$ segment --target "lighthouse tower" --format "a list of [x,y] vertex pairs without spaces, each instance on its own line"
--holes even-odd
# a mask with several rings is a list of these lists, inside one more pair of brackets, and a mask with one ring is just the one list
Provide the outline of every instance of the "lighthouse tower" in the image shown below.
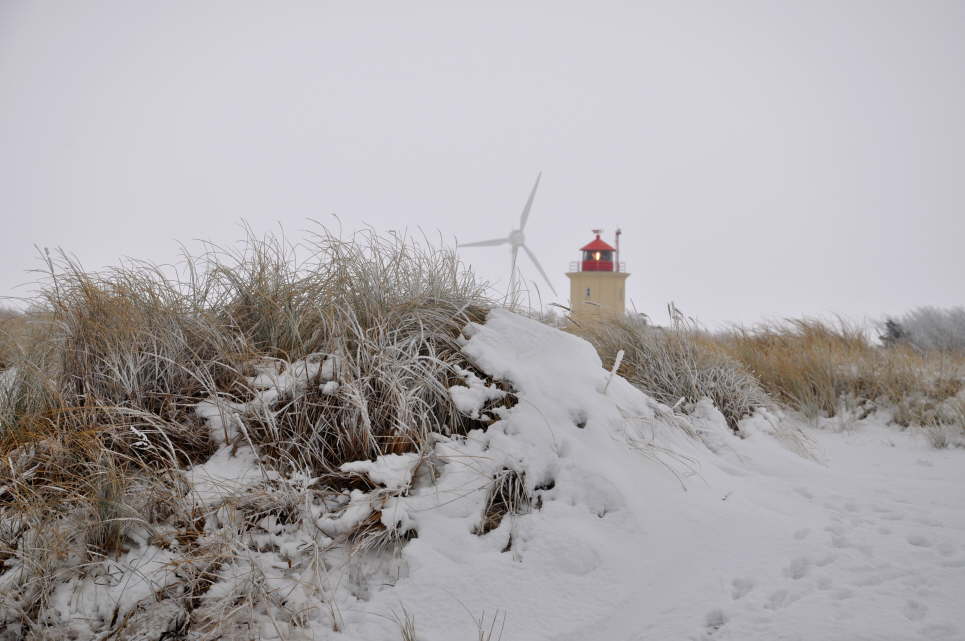
[[629,275],[625,270],[624,264],[619,261],[619,245],[621,230],[616,231],[615,248],[601,239],[602,230],[594,229],[595,239],[581,248],[581,260],[570,264],[570,271],[566,274],[570,281],[570,297],[571,317],[577,322],[591,321],[625,314],[625,282]]

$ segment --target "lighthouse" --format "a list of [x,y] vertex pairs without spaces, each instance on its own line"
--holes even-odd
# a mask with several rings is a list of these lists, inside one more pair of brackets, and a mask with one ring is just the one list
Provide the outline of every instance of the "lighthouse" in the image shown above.
[[600,238],[602,230],[594,229],[595,239],[579,249],[582,260],[570,263],[570,270],[566,275],[570,280],[570,300],[571,316],[577,323],[615,317],[625,313],[625,282],[629,275],[619,259],[620,229],[615,234],[615,248]]

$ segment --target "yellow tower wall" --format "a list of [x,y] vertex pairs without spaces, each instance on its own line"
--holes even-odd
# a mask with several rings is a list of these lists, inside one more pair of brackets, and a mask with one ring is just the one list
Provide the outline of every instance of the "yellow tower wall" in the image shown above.
[[577,322],[607,318],[624,314],[626,309],[625,296],[625,282],[629,275],[625,272],[583,271],[579,272],[570,272],[566,274],[570,281],[570,299],[571,315]]

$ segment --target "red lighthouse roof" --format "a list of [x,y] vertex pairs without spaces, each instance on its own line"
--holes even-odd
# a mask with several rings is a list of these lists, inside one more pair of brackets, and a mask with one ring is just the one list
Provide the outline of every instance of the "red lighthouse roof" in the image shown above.
[[610,245],[601,239],[598,232],[595,239],[588,244],[580,248],[580,251],[615,251],[615,248]]

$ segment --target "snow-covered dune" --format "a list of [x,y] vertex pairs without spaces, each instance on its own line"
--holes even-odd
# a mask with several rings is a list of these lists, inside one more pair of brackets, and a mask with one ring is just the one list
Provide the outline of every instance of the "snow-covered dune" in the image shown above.
[[[422,482],[393,506],[413,521],[420,535],[402,550],[402,572],[396,584],[374,592],[366,603],[343,604],[347,639],[388,639],[398,632],[369,613],[406,610],[414,619],[418,638],[429,641],[474,637],[473,616],[505,614],[505,640],[664,639],[876,639],[965,638],[965,621],[958,605],[965,583],[965,452],[932,450],[922,438],[871,424],[844,433],[812,432],[814,459],[792,452],[761,416],[745,422],[746,438],[733,437],[720,414],[705,402],[691,418],[676,417],[618,377],[611,381],[592,348],[582,340],[497,309],[484,326],[471,328],[464,350],[484,372],[514,384],[520,401],[502,420],[469,438],[438,443],[435,456],[442,473],[434,483]],[[504,466],[525,474],[527,485],[543,506],[504,522],[483,537],[472,533],[484,504],[486,482]]]
[[[484,638],[507,641],[662,640],[888,640],[965,639],[965,450],[934,450],[921,435],[863,421],[843,426],[799,427],[776,413],[746,418],[737,437],[708,400],[689,415],[678,414],[604,369],[594,349],[582,339],[497,308],[484,323],[467,326],[462,349],[478,372],[461,371],[466,383],[451,390],[461,411],[478,418],[484,406],[499,418],[465,436],[438,436],[429,451],[348,463],[342,470],[366,476],[375,490],[352,489],[333,500],[312,498],[313,479],[263,470],[254,452],[239,439],[184,475],[206,530],[191,554],[207,545],[222,545],[219,560],[205,571],[213,584],[194,599],[190,614],[169,600],[186,564],[171,549],[146,538],[100,576],[65,580],[52,594],[47,614],[53,630],[73,630],[80,639],[110,629],[112,619],[126,622],[116,638],[150,640],[186,627],[192,639],[229,621],[220,638],[340,639],[346,641],[447,641]],[[255,501],[271,506],[287,501],[284,519],[266,507],[258,523],[246,525],[239,506]],[[205,412],[214,434],[227,434],[225,412]],[[0,577],[1,589],[15,589],[19,577],[13,567]],[[367,522],[373,537],[344,539]]]

